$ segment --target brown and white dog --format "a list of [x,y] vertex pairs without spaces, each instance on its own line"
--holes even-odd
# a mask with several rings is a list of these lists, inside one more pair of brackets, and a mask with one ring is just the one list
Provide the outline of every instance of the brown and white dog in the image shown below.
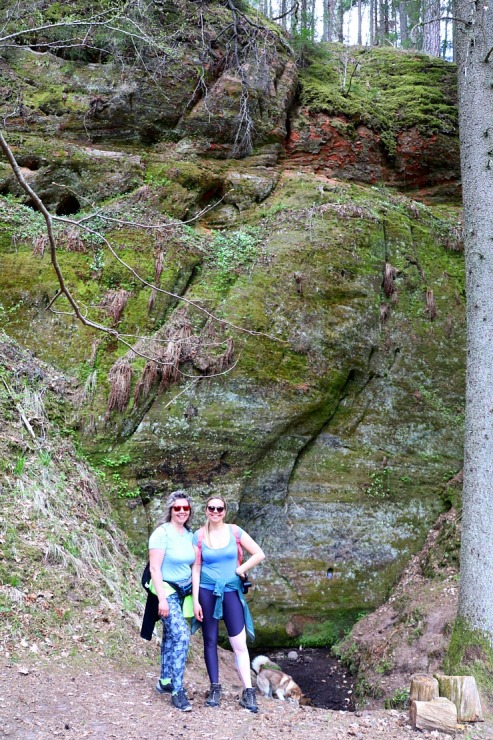
[[303,694],[300,688],[290,675],[286,674],[278,665],[265,656],[257,656],[252,662],[252,668],[257,675],[257,686],[259,690],[264,696],[269,697],[277,696],[282,702],[286,699],[299,702],[303,699]]

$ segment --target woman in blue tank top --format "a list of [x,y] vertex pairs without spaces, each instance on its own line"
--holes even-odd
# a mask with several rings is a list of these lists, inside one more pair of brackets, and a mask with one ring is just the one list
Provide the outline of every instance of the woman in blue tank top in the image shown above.
[[[251,681],[250,660],[246,642],[247,635],[254,637],[253,626],[247,604],[244,598],[242,585],[248,571],[260,563],[266,557],[259,545],[241,528],[224,523],[227,507],[223,497],[213,496],[206,501],[206,525],[193,534],[193,545],[198,549],[199,555],[192,569],[194,617],[202,626],[204,645],[204,657],[211,684],[205,706],[214,707],[219,706],[221,687],[219,683],[218,652],[219,620],[224,620],[235,658],[237,669],[244,688],[239,704],[251,712],[257,712],[256,696]],[[239,549],[243,548],[251,555],[246,561],[239,564]]]

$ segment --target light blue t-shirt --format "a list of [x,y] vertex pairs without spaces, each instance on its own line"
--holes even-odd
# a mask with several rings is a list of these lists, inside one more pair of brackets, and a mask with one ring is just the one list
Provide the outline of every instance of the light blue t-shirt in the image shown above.
[[151,535],[149,541],[149,549],[160,549],[165,550],[165,554],[161,567],[161,571],[163,580],[175,582],[185,581],[191,577],[191,566],[195,560],[195,552],[192,543],[192,532],[186,530],[182,536],[171,524],[167,523],[158,527]]
[[[211,548],[206,545],[205,538],[202,542],[201,564],[201,575],[205,574],[214,581],[221,581],[228,582],[234,579],[236,575],[235,571],[238,566],[238,552],[236,538],[229,524],[230,538],[228,544],[222,548]],[[198,546],[198,530],[193,534],[193,545]],[[201,586],[214,591],[214,586],[210,584],[203,584],[201,579]],[[240,527],[237,527],[240,539],[244,531]]]

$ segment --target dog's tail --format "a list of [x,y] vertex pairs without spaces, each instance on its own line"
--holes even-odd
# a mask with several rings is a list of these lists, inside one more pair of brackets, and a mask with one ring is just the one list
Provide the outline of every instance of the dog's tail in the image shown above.
[[266,666],[266,665],[270,664],[270,660],[267,656],[261,655],[254,658],[251,663],[252,670],[257,674],[258,674],[261,668]]
[[267,656],[261,655],[253,659],[251,666],[253,670],[257,675],[262,668],[267,668],[273,670],[281,670],[280,666],[279,666],[268,658]]

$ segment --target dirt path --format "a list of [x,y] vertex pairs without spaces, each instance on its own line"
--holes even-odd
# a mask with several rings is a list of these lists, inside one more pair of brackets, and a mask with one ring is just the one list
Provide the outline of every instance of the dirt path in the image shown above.
[[[188,694],[194,706],[193,712],[183,715],[169,705],[169,697],[159,696],[154,690],[156,675],[152,671],[110,669],[106,666],[97,666],[90,670],[70,667],[65,665],[24,667],[18,664],[1,662],[0,667],[0,736],[25,740],[46,740],[50,738],[118,738],[122,740],[165,740],[169,738],[212,738],[216,740],[290,738],[308,740],[341,740],[345,738],[401,740],[407,738],[447,738],[437,733],[417,733],[407,725],[407,713],[395,711],[380,711],[340,712],[309,707],[298,707],[290,703],[259,698],[259,714],[253,715],[238,706],[239,686],[233,686],[226,692],[220,709],[208,709],[203,706],[205,683],[194,676],[187,676]],[[493,738],[492,729],[484,724],[460,733],[463,738]]]

